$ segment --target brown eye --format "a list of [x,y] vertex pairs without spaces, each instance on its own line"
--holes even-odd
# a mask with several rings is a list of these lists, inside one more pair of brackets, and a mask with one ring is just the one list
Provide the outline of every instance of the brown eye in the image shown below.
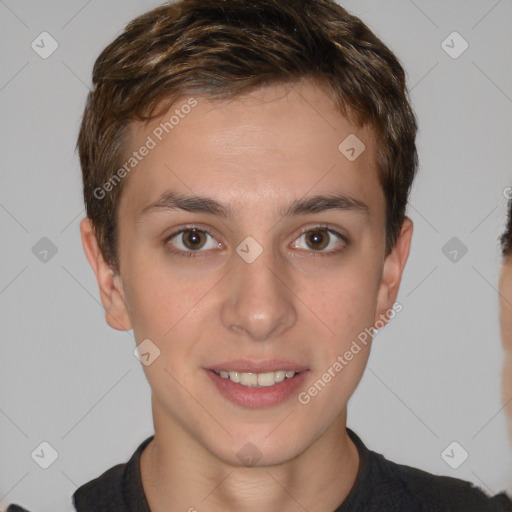
[[306,233],[306,242],[309,247],[315,250],[320,250],[324,249],[327,245],[329,241],[329,236],[325,230],[316,229],[310,231]]
[[322,226],[305,230],[304,229],[298,239],[293,244],[293,248],[304,249],[310,252],[318,252],[319,254],[326,255],[335,254],[344,249],[348,244],[347,238],[335,231]]
[[182,233],[182,240],[185,247],[192,250],[196,250],[202,248],[206,241],[206,237],[204,232],[193,229],[188,230],[184,230]]
[[193,227],[195,228],[186,228],[176,232],[171,235],[164,240],[164,244],[170,252],[177,253],[183,255],[190,256],[197,252],[199,254],[207,252],[208,249],[220,249],[222,244],[215,239],[209,232]]

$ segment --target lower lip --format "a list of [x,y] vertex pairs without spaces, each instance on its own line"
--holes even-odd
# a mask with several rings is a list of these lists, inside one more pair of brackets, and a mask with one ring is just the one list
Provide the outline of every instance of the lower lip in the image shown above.
[[287,378],[283,381],[267,387],[248,387],[234,382],[229,379],[225,379],[218,375],[212,370],[205,369],[208,375],[223,396],[235,404],[250,408],[260,408],[267,407],[279,404],[286,400],[303,384],[310,370],[301,371],[291,378]]

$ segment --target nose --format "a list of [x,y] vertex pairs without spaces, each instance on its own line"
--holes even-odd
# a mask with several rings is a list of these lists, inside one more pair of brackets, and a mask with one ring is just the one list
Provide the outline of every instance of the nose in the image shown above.
[[233,268],[229,273],[224,284],[224,298],[221,310],[221,317],[223,324],[226,328],[239,334],[250,340],[259,341],[265,341],[271,337],[276,339],[297,322],[297,314],[290,274],[287,270],[286,263],[271,249],[263,248],[262,252],[254,261],[250,262],[237,253],[233,257]]

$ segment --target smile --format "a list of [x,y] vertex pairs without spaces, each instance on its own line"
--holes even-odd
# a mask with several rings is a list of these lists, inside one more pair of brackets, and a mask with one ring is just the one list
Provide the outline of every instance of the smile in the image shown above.
[[234,371],[215,371],[215,373],[224,379],[228,379],[243,386],[252,387],[267,387],[272,386],[285,380],[294,377],[297,372],[293,371],[278,370],[278,371],[259,373],[242,372]]
[[263,408],[278,405],[290,399],[297,394],[304,385],[310,373],[309,368],[297,372],[292,370],[282,370],[261,372],[231,371],[216,369],[204,369],[205,373],[223,398],[236,405],[248,408]]

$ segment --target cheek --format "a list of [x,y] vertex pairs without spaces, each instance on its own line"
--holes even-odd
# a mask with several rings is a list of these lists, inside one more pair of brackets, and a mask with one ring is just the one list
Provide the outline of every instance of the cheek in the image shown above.
[[378,284],[378,277],[374,266],[362,263],[350,266],[333,273],[328,279],[322,279],[321,284],[315,287],[308,281],[303,282],[303,296],[308,297],[313,310],[330,328],[334,337],[342,342],[357,336],[361,331],[373,324],[376,308]]
[[156,266],[135,265],[130,273],[130,278],[125,287],[125,296],[128,313],[130,317],[136,339],[139,341],[145,338],[162,340],[168,332],[186,313],[187,303],[190,299],[191,291],[186,289],[186,284],[175,278],[157,271]]
[[356,272],[353,267],[351,272],[341,273],[334,279],[317,296],[318,312],[332,332],[323,340],[322,349],[318,354],[316,379],[327,382],[325,394],[322,390],[323,398],[318,401],[318,407],[327,402],[333,406],[329,414],[334,415],[339,412],[339,407],[345,406],[360,381],[368,360],[371,344],[371,328],[374,323],[376,305],[377,277],[368,266],[364,271]]
[[165,254],[162,249],[139,243],[125,234],[125,238],[121,237],[120,242],[123,252],[123,278],[125,301],[135,335],[138,341],[145,338],[158,339],[175,324],[175,318],[183,308],[183,294],[186,283],[177,278],[176,272],[172,273],[170,268],[165,266]]
[[502,268],[499,287],[500,299],[500,319],[501,335],[504,349],[509,352],[510,357],[512,357],[512,264],[505,264]]
[[507,302],[508,298],[503,293],[500,302],[500,319],[501,335],[503,347],[508,353],[509,356],[512,357],[512,305]]
[[[159,257],[147,262],[140,258],[133,258],[128,273],[129,279],[125,286],[125,298],[135,337],[138,342],[147,338],[154,340],[162,350],[168,351],[171,344],[173,352],[181,350],[192,350],[193,345],[191,341],[199,338],[206,318],[215,313],[212,301],[215,296],[215,286],[223,275],[213,272],[193,273],[185,272],[168,260]],[[186,338],[189,343],[178,343]]]
[[504,408],[508,418],[510,431],[512,437],[512,401],[511,403],[512,395],[512,351],[505,355],[502,370],[502,387],[501,391],[502,395],[502,403],[504,404]]

